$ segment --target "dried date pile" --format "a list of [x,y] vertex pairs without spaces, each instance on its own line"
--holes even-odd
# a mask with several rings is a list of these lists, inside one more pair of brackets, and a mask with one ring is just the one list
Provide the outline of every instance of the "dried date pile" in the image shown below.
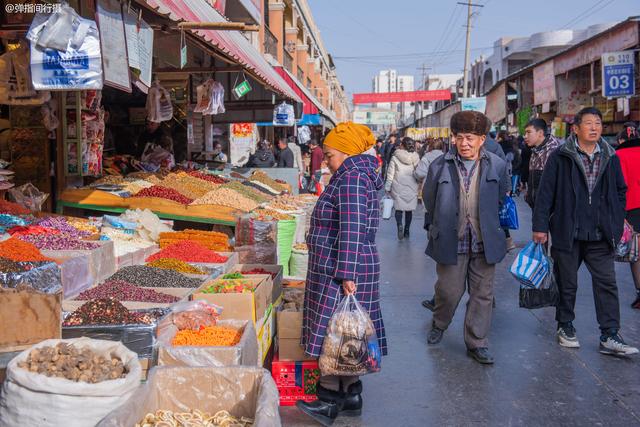
[[48,346],[34,349],[30,353],[26,361],[20,362],[18,366],[31,372],[53,377],[65,378],[72,381],[79,382],[95,383],[122,378],[126,376],[127,370],[120,358],[114,356],[108,357],[100,356],[88,348],[80,349],[72,345],[64,343],[60,343],[54,347]]
[[127,308],[117,301],[113,299],[95,299],[84,304],[68,316],[63,323],[63,326],[111,325],[149,324],[153,324],[161,314],[159,312],[155,314],[150,312],[131,312]]

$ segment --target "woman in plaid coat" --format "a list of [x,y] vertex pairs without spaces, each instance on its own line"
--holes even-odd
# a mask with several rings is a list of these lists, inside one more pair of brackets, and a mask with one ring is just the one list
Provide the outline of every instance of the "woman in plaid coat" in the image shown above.
[[[333,175],[327,187],[318,200],[312,216],[310,230],[307,240],[309,251],[309,265],[306,285],[302,342],[305,352],[310,356],[319,357],[329,321],[343,296],[354,293],[359,302],[369,314],[375,326],[382,354],[387,354],[387,345],[379,301],[379,286],[380,264],[375,238],[379,223],[379,201],[378,192],[383,186],[383,181],[377,169],[378,163],[375,157],[365,153],[374,145],[375,140],[370,130],[364,126],[350,123],[342,123],[327,136],[324,143],[324,154]],[[330,425],[338,414],[357,416],[361,413],[362,400],[361,396],[362,384],[357,377],[322,376],[318,388],[318,400],[310,403],[298,402],[298,407],[324,425]]]

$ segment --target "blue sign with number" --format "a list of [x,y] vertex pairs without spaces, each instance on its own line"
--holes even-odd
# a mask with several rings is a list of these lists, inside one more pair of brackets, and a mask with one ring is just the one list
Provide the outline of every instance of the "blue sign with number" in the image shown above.
[[613,52],[602,54],[602,95],[605,97],[623,97],[635,95],[635,80],[634,55],[634,51],[624,51],[620,52]]

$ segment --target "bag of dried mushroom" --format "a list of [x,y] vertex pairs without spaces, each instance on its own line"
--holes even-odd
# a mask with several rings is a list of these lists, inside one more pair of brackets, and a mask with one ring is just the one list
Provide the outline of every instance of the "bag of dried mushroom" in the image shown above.
[[381,365],[381,353],[373,323],[369,316],[353,295],[348,295],[341,300],[330,320],[327,328],[319,361],[319,367],[323,376],[333,375],[340,376],[359,376],[380,371]]
[[94,426],[108,413],[129,399],[140,384],[141,376],[141,367],[136,354],[128,349],[120,342],[80,338],[64,340],[46,340],[22,352],[9,363],[0,399],[0,427],[47,427],[51,426],[80,427]]

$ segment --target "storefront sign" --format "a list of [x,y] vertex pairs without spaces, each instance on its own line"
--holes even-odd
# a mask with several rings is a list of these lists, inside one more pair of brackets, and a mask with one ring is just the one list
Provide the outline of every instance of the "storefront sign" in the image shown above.
[[486,115],[490,118],[493,123],[499,122],[505,118],[507,114],[506,107],[506,84],[503,82],[493,90],[489,93],[487,95]]
[[479,97],[475,98],[461,98],[461,111],[476,111],[480,112],[484,114],[486,109],[486,97]]
[[583,45],[578,48],[572,49],[557,57],[554,62],[554,75],[565,74],[568,71],[593,62],[601,58],[604,53],[614,51],[620,51],[634,47],[639,44],[638,21],[631,21],[618,27],[616,31],[609,32]]
[[533,89],[534,105],[540,105],[553,102],[557,100],[554,70],[554,61],[550,60],[538,66],[533,69]]
[[121,5],[118,0],[98,0],[97,5],[97,17],[100,33],[100,37],[102,52],[102,59],[105,84],[118,88],[127,92],[131,92],[131,86],[126,48],[126,43]]
[[616,97],[623,97],[635,95],[635,87],[634,60],[635,56],[633,51],[624,51],[620,52],[610,52],[602,55],[602,96],[607,98]]
[[396,115],[394,112],[380,111],[361,111],[356,110],[353,114],[353,119],[354,123],[369,125],[396,125]]
[[235,123],[230,125],[230,161],[233,166],[242,166],[247,163],[256,139],[257,131],[257,125],[254,123]]
[[138,20],[138,16],[131,10],[126,10],[124,15],[125,21],[125,31],[128,55],[129,66],[140,71],[139,80],[148,87],[151,87],[152,77],[152,64],[153,44],[154,38],[153,29],[142,19]]
[[445,90],[420,91],[404,92],[374,93],[369,93],[353,94],[353,104],[368,104],[377,103],[400,102],[409,102],[428,101],[447,100],[451,100],[451,93],[449,89]]

